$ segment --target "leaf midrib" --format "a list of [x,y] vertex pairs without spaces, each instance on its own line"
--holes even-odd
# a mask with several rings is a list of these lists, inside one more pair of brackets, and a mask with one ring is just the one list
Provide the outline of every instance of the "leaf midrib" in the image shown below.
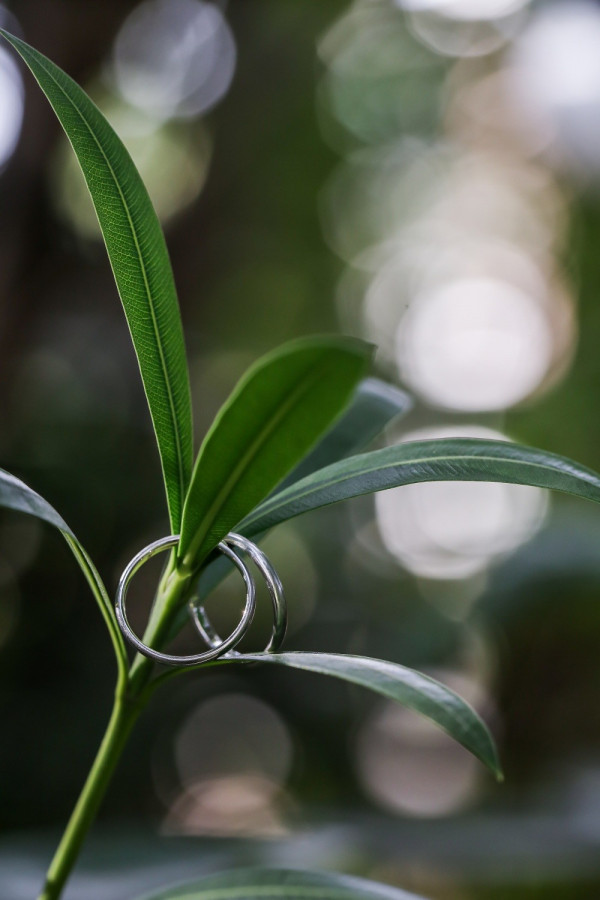
[[284,403],[278,406],[276,412],[270,418],[267,426],[263,428],[252,442],[221,488],[203,519],[204,527],[198,531],[186,552],[183,561],[185,565],[191,563],[198,548],[208,533],[218,511],[231,494],[241,474],[248,466],[271,435],[277,426],[314,383],[320,379],[329,366],[327,362],[321,362],[313,371],[310,376],[295,388]]
[[[278,510],[293,501],[300,500],[318,490],[324,490],[336,484],[354,477],[371,474],[378,471],[421,463],[446,462],[463,461],[467,459],[472,459],[483,462],[497,462],[530,467],[535,466],[556,474],[556,469],[546,463],[529,460],[521,460],[503,457],[480,455],[453,454],[446,456],[420,457],[381,465],[377,465],[344,475],[316,484],[301,491],[290,491],[287,497],[281,499],[276,504],[277,496],[271,501],[267,501],[256,509],[256,515],[250,514],[247,519],[247,524],[251,525],[255,521]],[[580,479],[600,490],[600,484],[595,485],[581,474],[568,472],[564,473],[571,477]],[[438,480],[447,481],[452,479],[444,478]]]
[[[33,57],[36,61],[54,83],[78,114],[102,155],[119,194],[129,226],[142,276],[153,328],[154,337],[159,357],[168,398],[169,409],[175,442],[178,461],[178,471],[180,498],[180,504],[185,496],[185,480],[182,463],[183,459],[173,395],[171,389],[166,363],[159,335],[158,326],[156,317],[145,264],[142,255],[132,219],[123,193],[113,168],[102,146],[97,139],[84,113],[75,101],[67,92],[53,74],[45,65],[43,61]],[[148,393],[144,383],[145,394]],[[109,259],[114,270],[109,253]]]

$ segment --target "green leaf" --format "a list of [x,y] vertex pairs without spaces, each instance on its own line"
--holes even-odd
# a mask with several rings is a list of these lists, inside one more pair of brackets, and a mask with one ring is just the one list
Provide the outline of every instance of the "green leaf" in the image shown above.
[[369,445],[381,432],[386,425],[409,412],[412,406],[412,401],[409,395],[394,386],[371,376],[363,380],[356,389],[351,402],[347,410],[309,454],[299,463],[281,485],[281,489],[332,463],[358,452]]
[[[329,430],[318,444],[294,469],[281,485],[282,489],[303,477],[368,445],[383,429],[387,424],[408,412],[413,404],[409,395],[393,386],[376,378],[366,378],[359,385],[347,410],[335,425]],[[197,586],[198,597],[205,598],[232,570],[232,563],[224,555],[219,555],[202,572]]]
[[367,688],[425,716],[456,740],[487,766],[499,778],[503,777],[495,745],[488,729],[470,705],[450,689],[433,679],[414,670],[395,663],[364,657],[336,654],[307,652],[243,654],[219,659],[217,665],[235,663],[261,663],[286,666],[314,673],[332,676]]
[[291,870],[247,868],[210,876],[193,883],[176,887],[148,896],[143,900],[267,900],[343,900],[420,900],[413,894],[408,894],[400,889],[354,877],[332,873]]
[[196,567],[219,540],[267,495],[308,451],[343,409],[357,383],[363,376],[371,354],[370,346],[356,340],[340,337],[314,337],[290,342],[261,358],[243,377],[218,414],[199,451],[184,509],[178,558],[188,568]]
[[30,69],[54,110],[77,156],[95,207],[137,356],[158,444],[167,495],[171,526],[174,533],[179,531],[183,500],[189,483],[193,454],[191,403],[183,334],[170,262],[161,228],[145,187],[128,152],[101,112],[76,83],[51,61],[21,40],[0,29],[1,33],[18,52]]
[[127,666],[127,655],[123,639],[115,615],[112,604],[102,580],[91,559],[70,528],[56,510],[42,497],[19,479],[4,470],[0,470],[0,507],[31,515],[53,526],[61,532],[77,561],[93,593],[109,631],[116,655],[120,673],[125,674]]
[[407,484],[436,481],[480,481],[522,484],[557,490],[600,503],[600,475],[568,459],[554,454],[507,442],[476,439],[444,439],[432,441],[409,442],[353,457],[326,467],[267,499],[240,523],[238,530],[248,536],[259,533],[299,514],[349,498]]

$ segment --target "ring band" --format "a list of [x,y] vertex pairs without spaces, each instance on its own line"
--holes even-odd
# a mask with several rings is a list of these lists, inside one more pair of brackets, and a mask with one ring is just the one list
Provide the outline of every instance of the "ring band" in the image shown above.
[[119,581],[115,603],[116,618],[123,635],[136,650],[148,658],[164,665],[188,667],[217,659],[235,647],[241,640],[252,623],[256,607],[255,583],[245,563],[228,545],[230,535],[218,544],[218,550],[228,556],[241,573],[246,586],[246,599],[243,614],[236,628],[225,640],[221,641],[213,631],[211,639],[207,639],[210,649],[199,654],[187,655],[172,655],[155,650],[144,643],[133,631],[128,621],[125,604],[128,587],[133,575],[149,560],[157,554],[179,543],[179,535],[169,535],[150,544],[133,557],[124,570]]
[[[271,638],[264,652],[274,652],[279,649],[284,639],[287,626],[287,608],[281,581],[276,571],[262,550],[255,544],[247,538],[231,531],[224,539],[222,543],[232,545],[246,553],[259,570],[265,580],[272,601],[274,622]],[[195,598],[190,601],[189,607],[192,620],[199,633],[208,645],[216,650],[224,644],[214,628],[201,602]]]

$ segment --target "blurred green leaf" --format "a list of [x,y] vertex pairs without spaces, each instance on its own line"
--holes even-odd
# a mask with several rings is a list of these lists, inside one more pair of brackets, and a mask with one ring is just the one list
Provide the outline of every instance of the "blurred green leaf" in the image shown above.
[[330,464],[358,452],[369,445],[382,431],[386,425],[409,412],[412,406],[412,400],[408,394],[392,385],[371,376],[363,380],[357,387],[347,410],[316,446],[294,469],[281,485],[281,489]]
[[166,490],[172,531],[179,532],[183,501],[190,479],[193,455],[191,403],[183,334],[170,262],[161,228],[145,187],[128,152],[106,119],[81,88],[54,63],[24,42],[0,29],[0,33],[11,43],[29,67],[58,117],[79,161],[94,204],[131,333],[157,438]]
[[266,900],[363,900],[420,900],[416,896],[396,888],[358,878],[333,873],[252,868],[241,869],[207,877],[194,883],[172,888],[144,898],[144,900]]
[[371,346],[351,338],[318,336],[290,342],[263,357],[245,374],[219,412],[200,449],[185,502],[178,558],[189,568],[197,566],[211,549],[251,510],[276,487],[290,470],[309,450],[346,405],[353,389],[363,376],[371,355]]
[[15,511],[26,513],[50,524],[61,532],[77,561],[93,593],[109,631],[115,651],[120,672],[123,673],[127,665],[127,656],[123,639],[115,615],[112,604],[102,580],[91,559],[70,528],[54,508],[42,497],[19,479],[4,470],[0,470],[0,506]]
[[240,523],[238,530],[248,536],[257,534],[299,514],[349,498],[407,484],[436,481],[480,481],[522,484],[557,490],[600,503],[600,475],[570,460],[551,453],[506,442],[477,439],[444,439],[442,440],[410,442],[355,456],[326,467],[267,499]]
[[313,652],[286,652],[276,653],[242,654],[218,660],[217,664],[256,662],[285,666],[306,671],[335,677],[365,687],[423,715],[437,725],[484,763],[499,778],[503,777],[495,744],[486,726],[476,713],[464,700],[451,690],[433,679],[414,670],[395,663],[365,657]]

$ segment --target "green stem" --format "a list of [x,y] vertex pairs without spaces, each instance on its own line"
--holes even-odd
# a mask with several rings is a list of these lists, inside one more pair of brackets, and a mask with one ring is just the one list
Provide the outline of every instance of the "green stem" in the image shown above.
[[125,697],[122,692],[118,690],[109,723],[95,760],[47,873],[45,884],[39,900],[58,900],[76,861],[87,833],[92,824],[132,728],[142,709],[140,704]]
[[[67,880],[76,862],[84,841],[97,813],[134,724],[154,692],[154,682],[151,681],[155,664],[148,658],[138,655],[128,671],[124,666],[120,666],[119,677],[112,714],[96,757],[48,871],[44,887],[38,900],[59,900]],[[146,631],[145,640],[149,646],[159,646],[168,634],[172,621],[190,586],[189,575],[181,576],[170,566],[161,582],[150,622]]]
[[[177,569],[174,553],[160,583],[156,601],[152,609],[148,623],[143,636],[144,643],[150,647],[159,648],[169,640],[174,618],[183,605],[191,587],[191,577],[189,573],[181,574]],[[129,683],[135,696],[139,696],[148,685],[154,670],[154,663],[147,657],[137,654],[131,666],[129,673]]]

